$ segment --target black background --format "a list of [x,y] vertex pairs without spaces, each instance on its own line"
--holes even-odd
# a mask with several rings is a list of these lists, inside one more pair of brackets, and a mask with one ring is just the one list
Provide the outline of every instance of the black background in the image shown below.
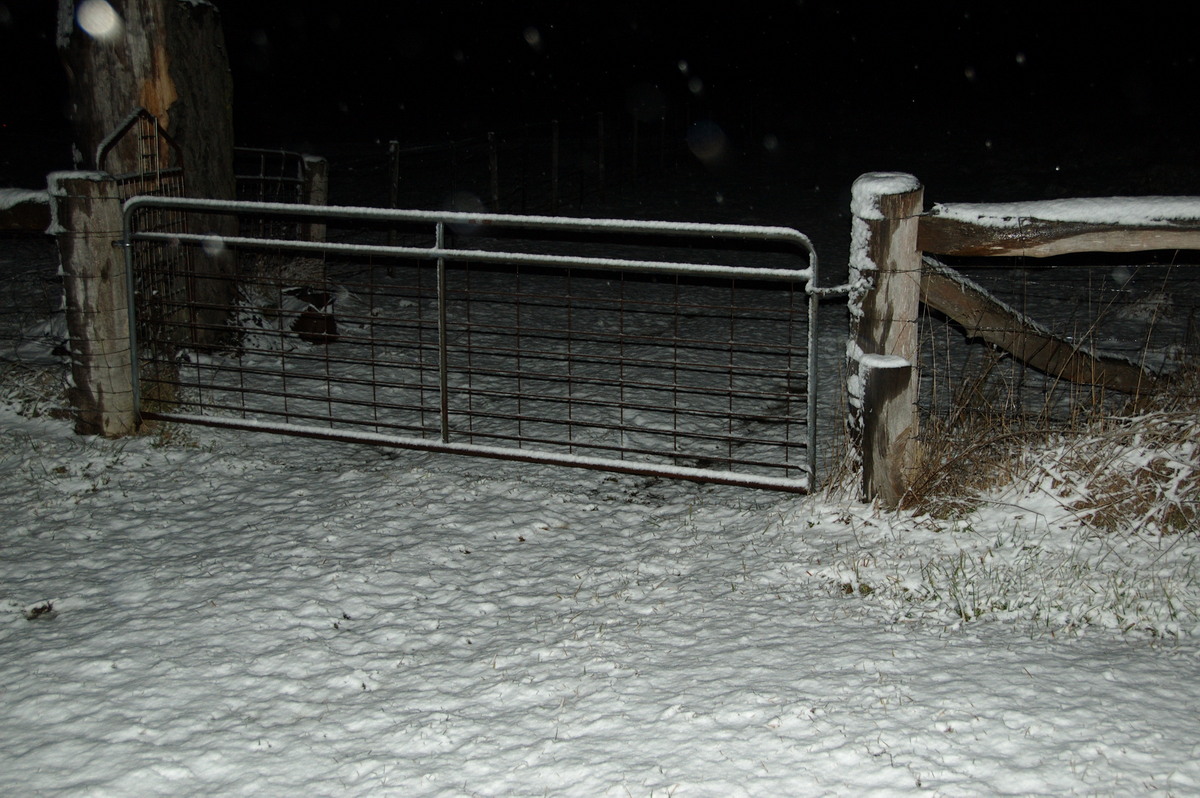
[[[740,148],[752,149],[767,136],[817,152],[919,153],[933,160],[941,149],[1020,152],[1047,161],[1073,156],[1097,171],[1128,163],[1192,179],[1198,79],[1195,13],[1152,3],[1122,4],[1113,12],[1096,3],[927,1],[919,4],[843,2],[678,3],[674,2],[347,2],[218,0],[235,84],[235,125],[239,144],[319,149],[324,143],[397,139],[413,143],[593,111],[636,112],[650,99],[694,119],[712,118]],[[69,133],[64,112],[65,82],[54,45],[57,0],[0,0],[0,185],[37,185],[45,169],[70,167]],[[1176,181],[1166,189],[1187,190]]]

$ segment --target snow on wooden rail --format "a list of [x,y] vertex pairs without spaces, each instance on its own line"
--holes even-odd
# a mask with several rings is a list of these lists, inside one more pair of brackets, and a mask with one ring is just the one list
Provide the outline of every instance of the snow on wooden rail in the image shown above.
[[946,255],[1047,257],[1082,252],[1126,252],[1172,249],[1200,249],[1200,197],[1107,197],[1009,203],[937,204],[921,218],[918,245],[922,251]]

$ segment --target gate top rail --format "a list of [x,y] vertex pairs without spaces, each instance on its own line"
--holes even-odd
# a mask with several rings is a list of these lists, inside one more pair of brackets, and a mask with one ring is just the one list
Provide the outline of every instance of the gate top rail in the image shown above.
[[[171,240],[189,243],[219,242],[248,247],[281,247],[298,250],[470,261],[655,271],[667,269],[718,276],[807,281],[811,289],[817,278],[817,254],[808,236],[789,227],[502,214],[408,210],[347,206],[336,206],[145,196],[129,198],[124,205],[124,240]],[[570,232],[642,233],[669,236],[706,236],[715,239],[774,241],[796,245],[807,255],[808,268],[789,269],[599,257],[571,256],[521,252],[459,249],[438,244],[427,247],[396,246],[323,242],[298,242],[264,238],[142,232],[132,233],[131,220],[137,210],[148,207],[224,213],[250,213],[300,217],[315,217],[384,222],[422,222],[440,225],[458,225],[480,228],[518,228]]]

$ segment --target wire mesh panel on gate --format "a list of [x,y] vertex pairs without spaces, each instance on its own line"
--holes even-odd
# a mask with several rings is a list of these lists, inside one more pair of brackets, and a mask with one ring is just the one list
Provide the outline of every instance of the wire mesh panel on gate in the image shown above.
[[[137,338],[147,346],[173,348],[192,340],[192,310],[193,248],[184,246],[161,246],[142,241],[131,242]],[[120,198],[123,202],[135,196],[181,197],[186,195],[184,165],[180,148],[164,131],[154,116],[144,109],[139,109],[101,145],[98,163],[101,170],[113,172]],[[135,232],[154,232],[178,236],[188,233],[186,215],[177,209],[157,207],[137,216]]]

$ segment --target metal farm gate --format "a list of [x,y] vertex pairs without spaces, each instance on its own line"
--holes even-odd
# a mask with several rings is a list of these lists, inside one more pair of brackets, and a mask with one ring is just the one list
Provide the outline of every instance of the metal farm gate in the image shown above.
[[[236,252],[239,263],[235,296],[219,345],[196,349],[178,343],[193,339],[134,318],[141,418],[283,433],[428,450],[798,491],[810,491],[815,482],[816,255],[807,236],[788,228],[411,211],[136,196],[125,204],[125,242],[166,248],[221,247]],[[200,232],[148,231],[137,220],[166,210],[194,218],[216,213],[237,216],[243,235],[217,238]],[[318,222],[327,232],[324,241],[281,240],[244,234],[265,218]]]

